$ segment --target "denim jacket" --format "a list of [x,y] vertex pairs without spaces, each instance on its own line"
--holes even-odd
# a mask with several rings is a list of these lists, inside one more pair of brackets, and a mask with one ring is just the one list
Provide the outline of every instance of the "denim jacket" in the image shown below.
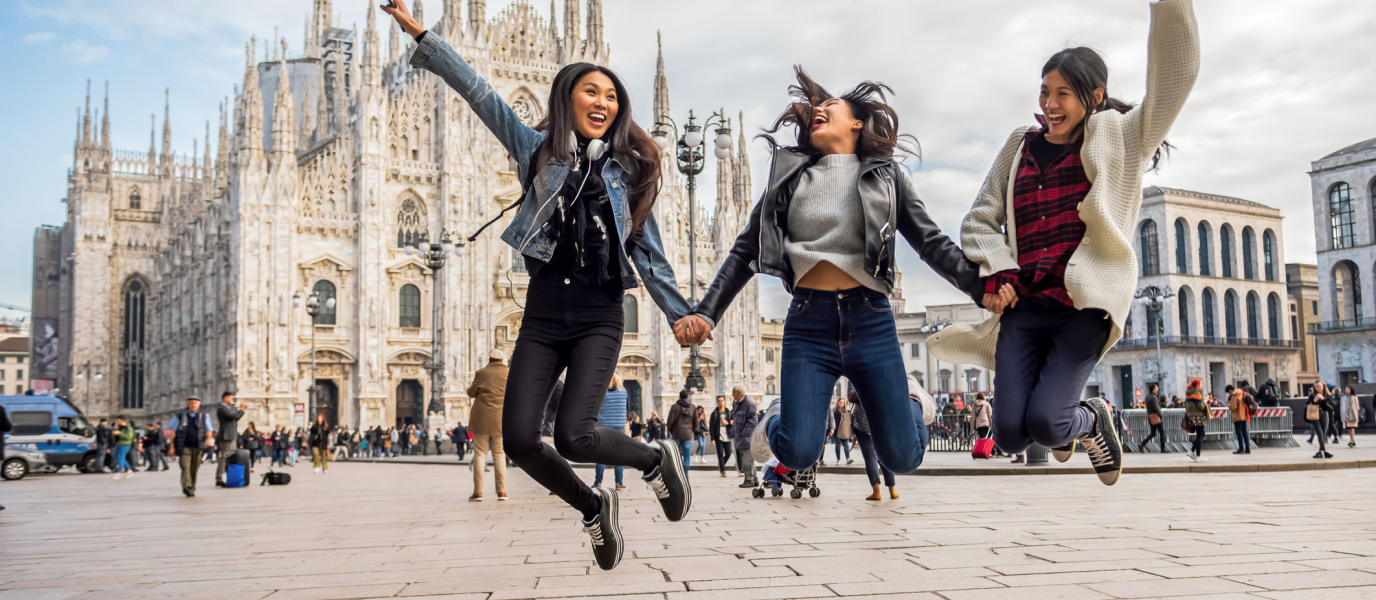
[[[434,72],[468,102],[472,109],[518,164],[520,181],[525,181],[536,151],[545,136],[525,125],[490,85],[439,36],[432,32],[422,37],[410,59],[411,66]],[[628,205],[627,182],[634,182],[634,173],[628,171],[614,149],[602,172],[615,217],[621,244],[617,244],[623,290],[636,288],[636,278],[628,266],[633,264],[649,293],[671,324],[689,313],[689,305],[679,290],[673,270],[665,254],[660,233],[653,213],[643,223],[641,235],[634,241],[628,258],[626,243],[632,228],[631,212]],[[551,161],[539,169],[517,214],[500,237],[504,242],[526,255],[548,262],[554,254],[555,242],[545,235],[558,201],[554,196],[561,188],[572,166]]]

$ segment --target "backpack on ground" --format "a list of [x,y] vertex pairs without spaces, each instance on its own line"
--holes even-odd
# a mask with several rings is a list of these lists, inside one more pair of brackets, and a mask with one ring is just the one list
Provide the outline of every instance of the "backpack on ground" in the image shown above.
[[262,481],[259,485],[286,485],[290,483],[292,477],[287,473],[281,473],[269,471],[262,476]]
[[234,488],[245,487],[247,484],[248,467],[240,464],[232,464],[227,466],[225,484],[225,488]]

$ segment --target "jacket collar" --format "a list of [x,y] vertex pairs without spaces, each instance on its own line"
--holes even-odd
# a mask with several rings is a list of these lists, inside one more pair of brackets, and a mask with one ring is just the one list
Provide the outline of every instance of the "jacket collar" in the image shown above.
[[[820,159],[820,155],[810,155],[778,146],[774,151],[769,187],[774,188],[791,179],[812,166]],[[865,175],[876,169],[894,164],[892,158],[866,157],[861,159],[861,176]]]

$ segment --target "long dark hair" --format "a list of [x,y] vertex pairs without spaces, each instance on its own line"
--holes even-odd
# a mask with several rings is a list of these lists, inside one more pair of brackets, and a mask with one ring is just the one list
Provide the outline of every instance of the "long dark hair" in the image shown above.
[[618,102],[618,111],[604,139],[617,154],[626,160],[635,182],[630,190],[632,235],[638,235],[645,220],[649,217],[656,201],[661,181],[661,149],[645,131],[634,121],[629,96],[620,78],[608,68],[584,62],[568,64],[560,70],[553,81],[547,105],[549,109],[546,115],[533,129],[547,133],[543,142],[537,150],[529,168],[537,170],[551,160],[561,163],[571,162],[572,158],[570,143],[574,136],[574,116],[572,106],[572,95],[578,82],[589,73],[599,72],[605,75],[613,82]]
[[[893,90],[882,82],[864,81],[840,96],[849,106],[854,117],[863,123],[856,146],[856,154],[863,158],[892,159],[897,152],[920,157],[920,149],[914,136],[899,133],[899,121],[896,113],[887,103],[886,94],[892,94]],[[769,144],[772,150],[780,148],[811,156],[822,154],[811,143],[810,135],[814,108],[822,103],[835,97],[810,77],[800,65],[794,65],[797,84],[788,86],[789,94],[796,100],[788,105],[772,125],[759,136]],[[786,126],[793,127],[797,145],[783,147],[771,136]]]
[[[1082,133],[1090,115],[1105,110],[1111,109],[1125,114],[1136,105],[1110,97],[1108,93],[1108,69],[1102,57],[1093,49],[1085,47],[1066,48],[1053,55],[1044,65],[1041,73],[1043,78],[1053,70],[1058,71],[1071,87],[1083,106],[1087,108],[1086,118],[1077,128],[1073,137],[1078,138]],[[1167,157],[1173,146],[1164,141],[1153,155],[1148,171],[1155,171],[1163,157]],[[1094,91],[1100,88],[1104,89],[1103,101],[1096,104],[1094,98]]]

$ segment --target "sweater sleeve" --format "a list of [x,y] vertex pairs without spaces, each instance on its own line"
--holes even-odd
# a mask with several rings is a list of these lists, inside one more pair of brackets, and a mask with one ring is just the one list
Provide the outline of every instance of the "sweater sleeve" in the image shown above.
[[1142,103],[1128,114],[1139,134],[1141,156],[1150,157],[1162,143],[1189,95],[1198,75],[1200,60],[1198,30],[1191,0],[1165,0],[1151,4],[1151,31],[1149,35],[1146,93]]
[[960,231],[962,249],[967,257],[980,265],[980,275],[986,277],[996,273],[1019,269],[1008,235],[1003,230],[1008,221],[1007,208],[1008,178],[1027,128],[1019,128],[1008,139],[995,161],[982,186],[970,211],[963,220]]

